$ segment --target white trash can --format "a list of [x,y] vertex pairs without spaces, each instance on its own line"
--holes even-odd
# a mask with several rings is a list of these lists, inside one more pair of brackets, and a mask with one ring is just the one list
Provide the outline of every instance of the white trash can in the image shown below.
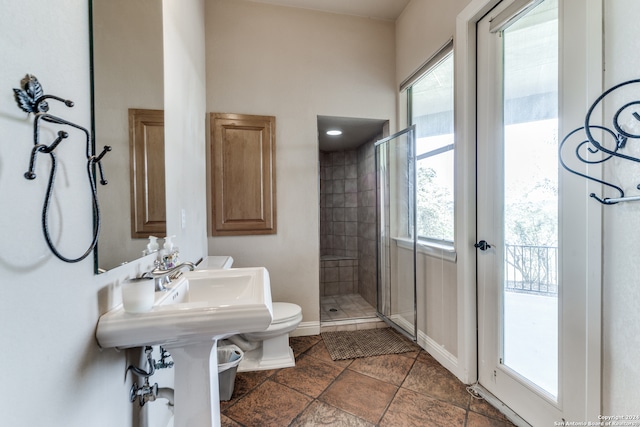
[[226,345],[218,347],[217,351],[218,361],[219,397],[220,401],[226,401],[230,400],[234,390],[234,386],[237,368],[243,357],[243,352],[237,345]]

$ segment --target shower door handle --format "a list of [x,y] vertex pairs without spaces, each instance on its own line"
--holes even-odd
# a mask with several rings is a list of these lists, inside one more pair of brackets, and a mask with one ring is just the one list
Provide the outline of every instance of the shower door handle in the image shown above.
[[474,247],[479,249],[483,251],[485,251],[490,248],[491,248],[491,245],[487,242],[484,240],[480,240],[479,242],[474,244]]

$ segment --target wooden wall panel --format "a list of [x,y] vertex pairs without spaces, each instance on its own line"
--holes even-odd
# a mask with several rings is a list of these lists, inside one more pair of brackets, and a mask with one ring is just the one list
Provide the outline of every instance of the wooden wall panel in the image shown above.
[[129,109],[130,160],[131,182],[131,233],[133,238],[145,238],[151,235],[162,236],[166,235],[165,161],[164,140],[164,114],[162,110]]
[[210,230],[212,235],[231,235],[276,234],[275,143],[275,117],[269,116],[212,113],[210,117],[210,126],[211,132],[209,156],[210,190],[209,212],[210,220]]

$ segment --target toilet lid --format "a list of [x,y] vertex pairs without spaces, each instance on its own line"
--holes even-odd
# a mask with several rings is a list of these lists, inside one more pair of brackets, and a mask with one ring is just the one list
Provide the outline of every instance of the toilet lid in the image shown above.
[[295,304],[289,303],[279,302],[275,302],[272,304],[273,310],[273,317],[272,324],[285,322],[290,320],[300,315],[301,313],[301,307]]

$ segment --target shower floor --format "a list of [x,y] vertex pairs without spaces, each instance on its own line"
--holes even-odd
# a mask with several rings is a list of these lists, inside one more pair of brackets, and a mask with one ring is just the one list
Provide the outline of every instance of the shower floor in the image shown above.
[[358,294],[325,296],[321,297],[321,332],[326,332],[340,330],[370,329],[380,327],[386,327],[385,323],[377,317],[375,308],[368,303],[363,297]]

